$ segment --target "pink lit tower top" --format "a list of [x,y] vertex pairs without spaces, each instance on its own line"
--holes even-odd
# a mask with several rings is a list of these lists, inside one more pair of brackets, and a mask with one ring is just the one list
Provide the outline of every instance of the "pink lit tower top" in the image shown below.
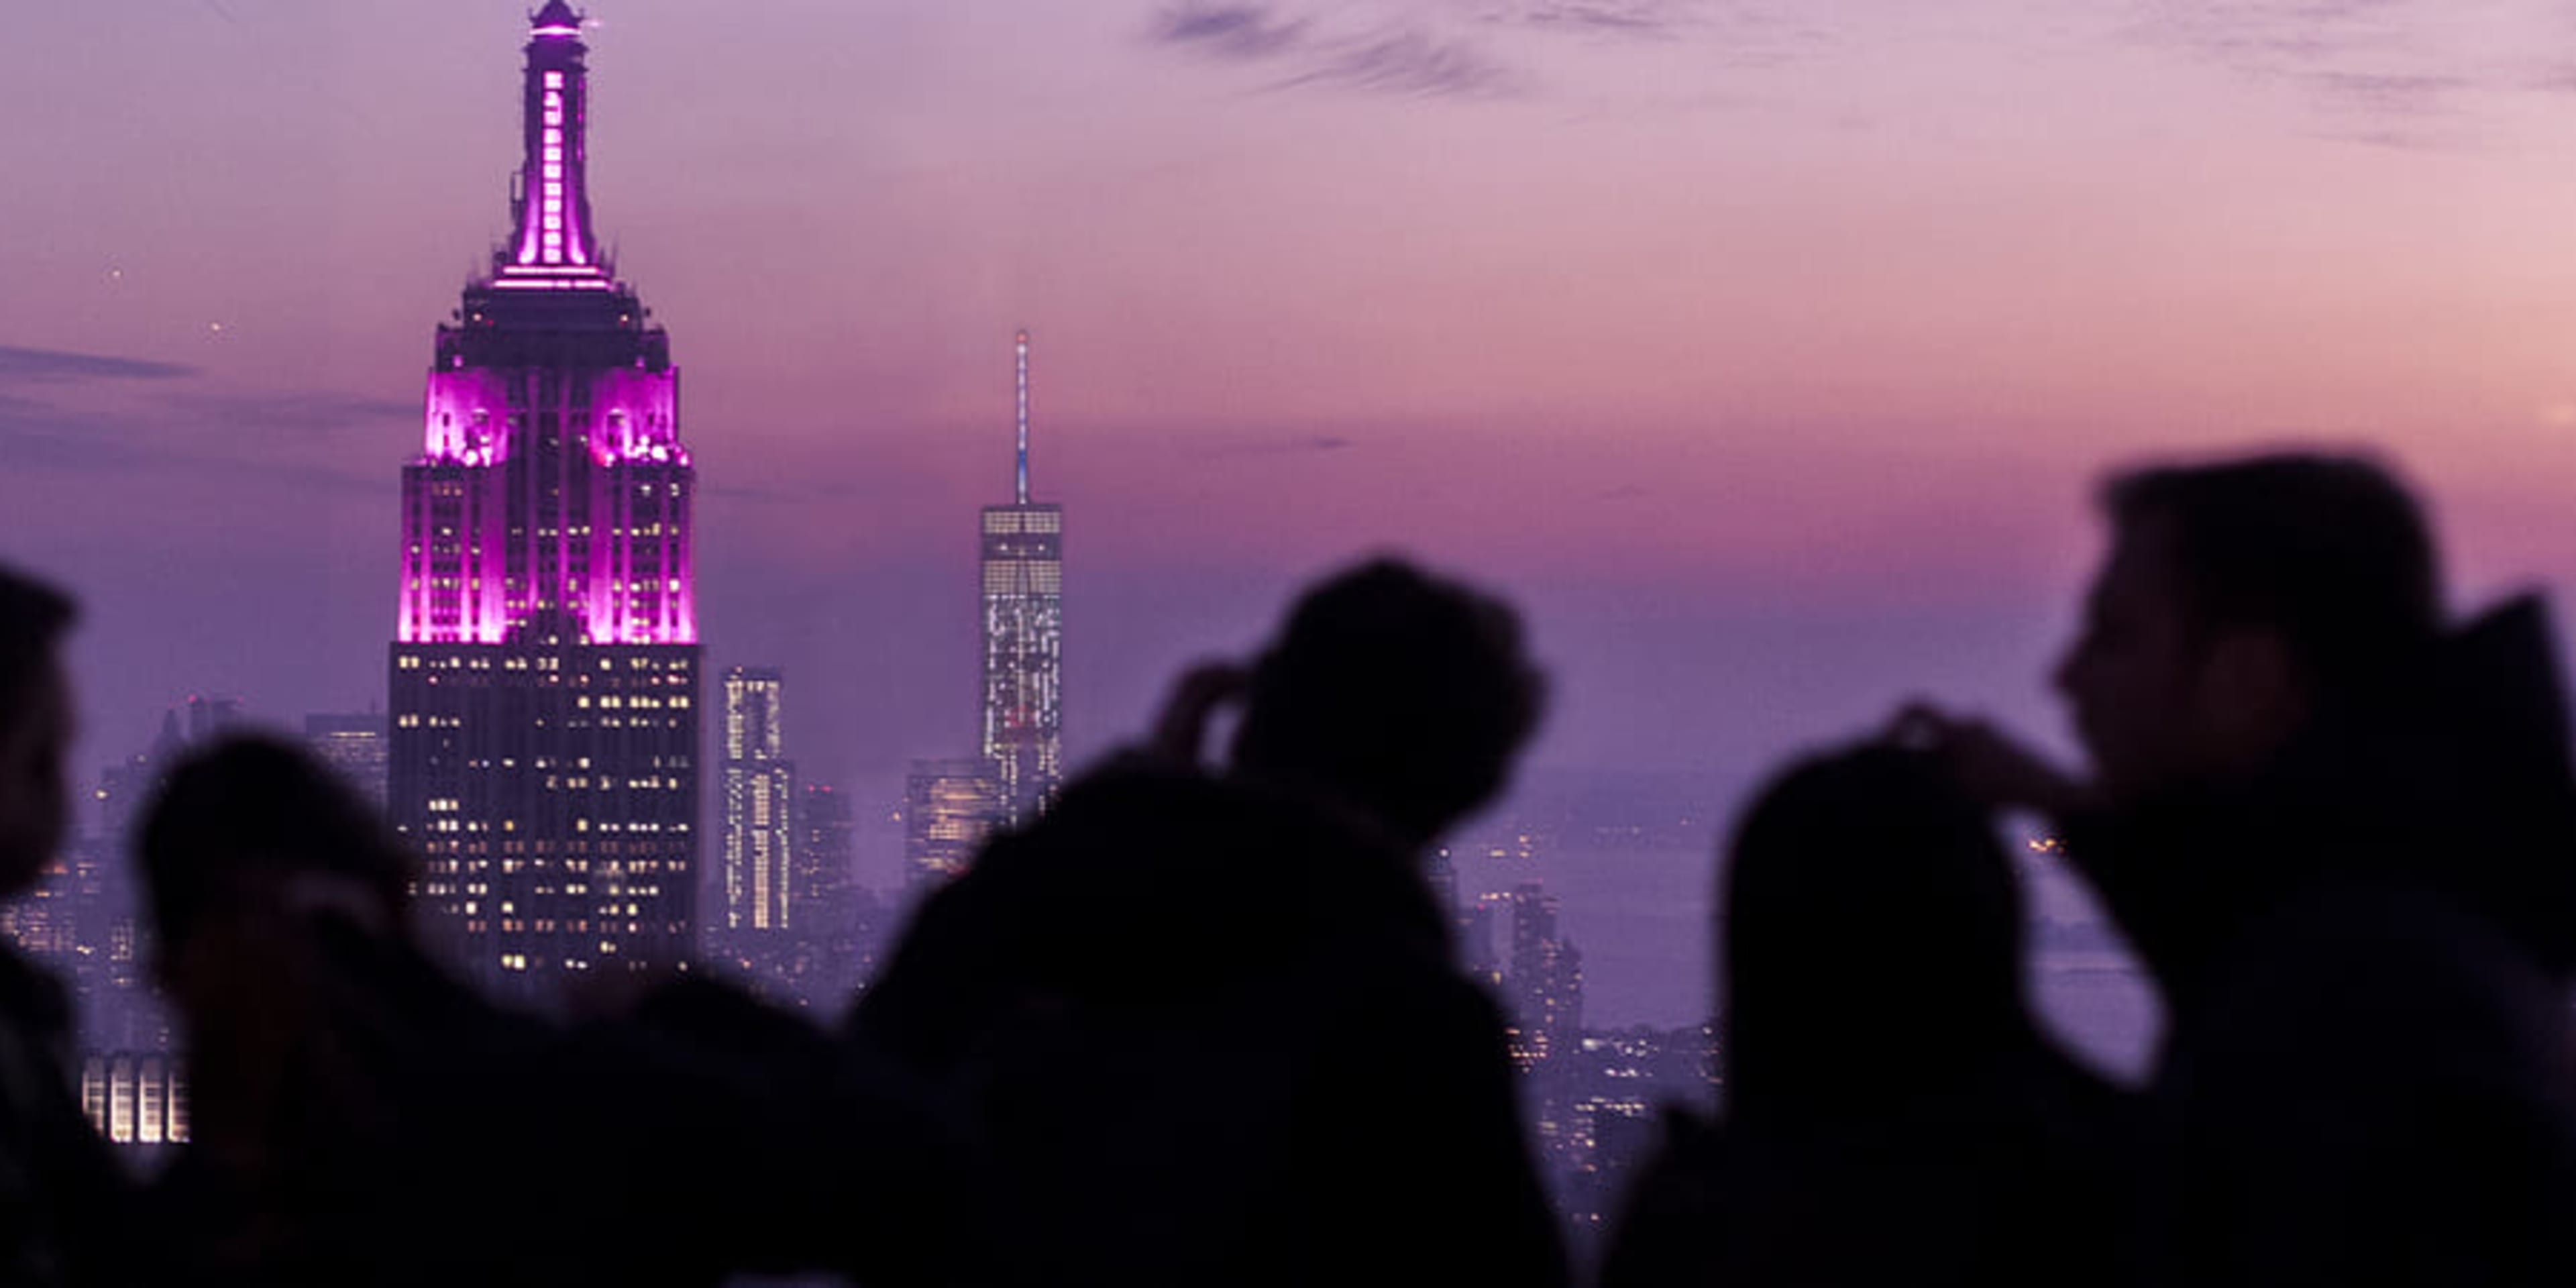
[[404,472],[405,538],[398,638],[404,643],[496,643],[532,625],[591,644],[686,644],[697,642],[691,558],[693,470],[677,424],[677,373],[666,336],[599,247],[588,195],[586,133],[589,97],[580,16],[562,0],[550,0],[533,18],[524,78],[524,161],[513,185],[513,229],[487,276],[468,285],[452,321],[440,327],[427,386],[424,453]]

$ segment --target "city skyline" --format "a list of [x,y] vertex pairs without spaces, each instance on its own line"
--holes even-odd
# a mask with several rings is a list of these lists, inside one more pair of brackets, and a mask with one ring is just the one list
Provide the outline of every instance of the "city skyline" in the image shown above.
[[[1705,887],[1708,840],[1745,784],[1792,750],[1864,729],[1910,692],[1942,692],[2064,741],[2041,681],[2094,538],[2084,490],[2097,470],[2145,451],[2310,436],[2385,444],[2440,504],[2465,601],[2513,581],[2576,584],[2551,516],[2576,470],[2576,278],[2565,243],[2576,113],[2546,50],[2565,43],[2564,16],[2512,2],[2471,30],[2412,0],[2319,13],[2255,4],[2189,21],[1977,1],[1932,14],[1807,15],[1782,5],[1447,6],[1408,2],[944,6],[937,14],[790,7],[754,23],[669,0],[602,0],[595,37],[617,51],[595,142],[609,238],[690,337],[692,422],[711,429],[700,617],[716,665],[774,663],[801,677],[802,768],[878,809],[898,799],[910,759],[951,753],[976,666],[975,559],[960,517],[994,496],[995,340],[1025,321],[1047,339],[1047,491],[1084,519],[1072,583],[1084,634],[1066,660],[1073,765],[1137,731],[1182,663],[1255,644],[1300,581],[1368,548],[1405,547],[1513,595],[1559,680],[1537,762],[1560,771],[1672,770],[1704,784],[1699,870],[1638,880],[1604,902]],[[376,690],[399,535],[384,443],[419,426],[418,333],[488,242],[521,104],[492,40],[525,20],[524,4],[356,2],[316,18],[254,3],[29,16],[0,61],[0,99],[46,127],[0,140],[0,161],[41,179],[1,194],[0,428],[0,552],[75,585],[90,611],[73,647],[91,766],[147,744],[162,709],[190,690],[237,692],[264,714],[363,710]],[[1593,953],[1622,940],[1569,898],[1566,917]]]

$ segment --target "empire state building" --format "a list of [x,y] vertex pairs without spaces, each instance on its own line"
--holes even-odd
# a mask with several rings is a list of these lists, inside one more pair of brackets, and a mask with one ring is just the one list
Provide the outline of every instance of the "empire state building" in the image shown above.
[[389,652],[390,815],[424,857],[416,893],[425,928],[470,975],[502,995],[542,1001],[576,973],[675,963],[691,950],[698,868],[701,663],[691,569],[693,466],[679,435],[677,381],[666,335],[602,253],[588,197],[586,131],[590,102],[580,15],[553,0],[532,17],[522,94],[524,159],[513,190],[513,232],[436,337],[420,455],[403,470],[403,544],[397,639]]

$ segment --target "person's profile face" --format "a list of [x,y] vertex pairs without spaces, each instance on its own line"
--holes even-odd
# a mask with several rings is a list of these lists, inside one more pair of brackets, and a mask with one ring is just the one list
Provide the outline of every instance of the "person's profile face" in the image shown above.
[[2056,670],[2055,683],[2070,705],[2074,725],[2092,761],[2099,785],[2115,799],[2130,799],[2194,772],[2201,656],[2181,578],[2161,523],[2123,523],[2087,596],[2082,630]]
[[73,727],[69,689],[58,663],[48,661],[39,679],[27,690],[22,709],[0,713],[0,896],[20,894],[35,884],[64,841],[69,821],[65,766]]

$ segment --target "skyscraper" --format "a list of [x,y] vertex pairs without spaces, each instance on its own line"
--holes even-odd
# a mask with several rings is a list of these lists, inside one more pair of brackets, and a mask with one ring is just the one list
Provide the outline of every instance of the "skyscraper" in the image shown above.
[[543,1000],[566,973],[678,961],[691,951],[699,852],[700,661],[691,564],[693,467],[678,432],[677,378],[667,337],[599,249],[587,188],[587,77],[580,17],[562,0],[550,0],[533,18],[523,77],[523,163],[513,194],[513,232],[437,336],[427,387],[424,450],[403,472],[404,536],[397,639],[390,652],[390,817],[424,855],[418,893],[425,921],[471,976],[506,994]]
[[802,928],[837,935],[852,918],[851,903],[856,890],[852,866],[855,855],[854,819],[849,796],[826,784],[806,783],[800,788],[795,817],[796,836],[792,886],[794,901],[813,911],[811,918],[798,911],[795,924]]
[[724,808],[722,871],[724,906],[723,927],[734,951],[752,949],[757,938],[785,933],[802,914],[791,871],[796,851],[794,768],[786,756],[782,728],[783,676],[774,669],[733,667],[724,676],[724,727],[721,768]]
[[1062,507],[1031,501],[1029,457],[1030,427],[1029,335],[1024,330],[1015,337],[1017,447],[1014,503],[984,507],[981,518],[982,710],[980,751],[998,767],[1007,824],[1024,824],[1048,806],[1062,778],[1061,696],[1062,654]]
[[998,770],[991,760],[967,759],[913,760],[908,777],[904,811],[906,887],[916,890],[930,888],[964,871],[986,838],[1003,819],[1007,807]]
[[1523,882],[1510,891],[1510,949],[1505,991],[1509,1021],[1510,1056],[1526,1075],[1532,1130],[1543,1158],[1560,1170],[1578,1163],[1584,1151],[1581,1126],[1573,1114],[1582,1045],[1582,978],[1579,952],[1558,926],[1559,901],[1536,882]]
[[241,698],[233,696],[190,695],[186,701],[187,721],[187,741],[193,744],[208,741],[240,727],[244,721]]
[[1583,987],[1579,952],[1558,927],[1559,902],[1537,882],[1522,882],[1510,892],[1510,947],[1507,994],[1514,1021],[1513,1055],[1524,1068],[1541,1069],[1580,1046]]
[[797,819],[798,840],[793,882],[796,902],[795,936],[804,959],[804,969],[786,984],[811,1009],[835,1012],[846,1007],[852,994],[871,976],[884,919],[874,897],[857,883],[852,867],[855,856],[855,829],[850,796],[825,784],[807,783],[800,786]]

